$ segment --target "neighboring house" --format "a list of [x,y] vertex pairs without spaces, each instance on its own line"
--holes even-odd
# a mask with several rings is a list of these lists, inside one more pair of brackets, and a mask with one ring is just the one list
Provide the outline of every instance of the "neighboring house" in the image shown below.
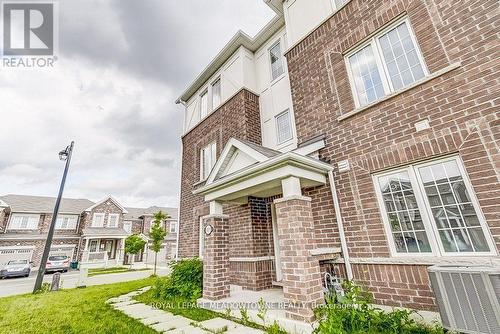
[[255,291],[283,285],[285,301],[303,302],[300,307],[287,309],[288,317],[308,321],[314,318],[309,306],[322,301],[322,278],[326,271],[361,282],[371,291],[376,303],[425,310],[437,310],[426,267],[435,264],[498,264],[500,241],[500,124],[498,102],[499,83],[497,37],[493,17],[498,18],[498,1],[386,0],[382,1],[344,0],[266,0],[277,15],[253,38],[239,31],[178,99],[185,106],[180,207],[179,258],[201,256],[204,262],[204,298],[219,299],[229,296],[231,283]]
[[[177,234],[177,209],[164,207],[134,208],[124,208],[114,197],[110,196],[96,203],[86,199],[75,199],[63,198],[60,207],[50,254],[68,255],[72,260],[97,265],[120,265],[128,260],[124,252],[124,241],[130,234],[138,234],[149,242],[148,234],[153,214],[161,210],[170,216],[163,224],[169,233],[165,239],[164,244],[158,258],[161,264],[174,257]],[[0,266],[13,259],[29,259],[38,268],[43,251],[56,199],[51,197],[14,195],[0,196]],[[135,258],[136,262],[151,262],[153,258],[147,244],[143,252]]]

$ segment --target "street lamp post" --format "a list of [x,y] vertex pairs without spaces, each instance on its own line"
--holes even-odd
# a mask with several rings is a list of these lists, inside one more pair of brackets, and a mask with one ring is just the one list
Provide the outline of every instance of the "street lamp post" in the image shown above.
[[53,213],[51,222],[48,233],[43,254],[41,260],[33,292],[34,293],[41,289],[41,288],[46,267],[46,263],[48,258],[52,242],[56,222],[60,204],[61,200],[70,163],[74,144],[73,140],[70,145],[66,147],[63,151],[59,152],[59,159],[62,161],[66,161],[64,172],[62,178],[58,195],[55,205]]

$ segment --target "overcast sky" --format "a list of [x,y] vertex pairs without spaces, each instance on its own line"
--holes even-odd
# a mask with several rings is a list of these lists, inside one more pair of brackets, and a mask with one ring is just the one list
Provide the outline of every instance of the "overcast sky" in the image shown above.
[[182,109],[173,102],[183,90],[208,63],[239,28],[252,35],[273,17],[273,12],[260,0],[73,0],[59,2],[59,56],[54,68],[40,69],[0,68],[0,195],[9,193],[56,196],[64,164],[58,160],[57,153],[73,139],[76,143],[72,164],[65,192],[65,197],[99,199],[111,194],[126,206],[164,205],[177,207],[179,189]]

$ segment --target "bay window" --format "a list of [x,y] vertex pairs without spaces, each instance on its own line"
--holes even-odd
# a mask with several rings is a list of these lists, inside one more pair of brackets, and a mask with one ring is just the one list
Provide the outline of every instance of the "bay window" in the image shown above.
[[404,19],[377,34],[346,57],[351,86],[357,107],[361,107],[380,99],[384,96],[408,86],[425,77],[428,73],[408,19]]
[[495,249],[486,222],[480,211],[471,186],[466,176],[465,171],[458,157],[451,157],[440,160],[414,165],[384,174],[374,176],[374,180],[383,220],[392,253],[396,255],[414,254],[453,255],[495,254]]

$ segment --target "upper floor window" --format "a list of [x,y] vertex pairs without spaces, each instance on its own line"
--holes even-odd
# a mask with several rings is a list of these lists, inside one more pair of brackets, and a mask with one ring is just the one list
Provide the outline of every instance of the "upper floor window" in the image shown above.
[[279,77],[284,73],[284,69],[280,43],[279,42],[272,46],[269,50],[270,59],[271,67],[271,80],[273,81]]
[[107,226],[110,227],[118,227],[119,215],[120,214],[110,214],[108,215],[108,219]]
[[11,220],[9,225],[9,229],[16,230],[32,230],[37,229],[40,218],[40,216],[39,215],[29,214],[12,214]]
[[94,213],[91,225],[93,227],[103,227],[104,223],[105,214],[103,213]]
[[124,230],[129,234],[133,233],[132,232],[132,222],[124,222],[123,227]]
[[170,222],[170,233],[176,233],[177,231],[177,223],[175,222]]
[[436,161],[415,165],[375,177],[375,183],[382,213],[392,253],[396,255],[414,254],[454,255],[494,254],[494,248],[485,219],[482,216],[471,186],[467,179],[462,164],[457,156]]
[[361,107],[377,100],[395,91],[405,87],[427,76],[427,71],[423,59],[407,19],[406,19],[376,35],[347,57],[351,86],[357,107]]
[[216,142],[213,142],[201,149],[200,156],[200,179],[205,180],[209,175],[216,162]]
[[204,118],[208,113],[208,90],[205,90],[200,96],[200,119]]
[[56,222],[55,228],[58,229],[63,229],[72,230],[76,229],[77,221],[77,216],[72,216],[58,215]]
[[276,121],[277,137],[277,143],[280,144],[285,142],[293,138],[291,119],[289,110],[285,110],[287,111],[281,113],[275,117]]
[[220,105],[221,101],[221,80],[219,77],[212,85],[212,110],[214,110]]

